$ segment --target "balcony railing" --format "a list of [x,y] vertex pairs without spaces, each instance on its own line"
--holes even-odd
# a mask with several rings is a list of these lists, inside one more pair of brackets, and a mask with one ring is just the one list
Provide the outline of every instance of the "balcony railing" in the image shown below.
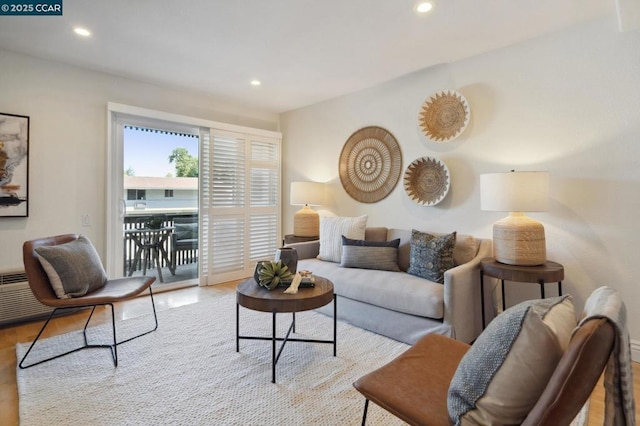
[[[189,222],[198,223],[198,214],[168,214],[166,215],[144,215],[128,216],[124,218],[123,240],[124,250],[123,275],[128,275],[131,270],[136,250],[136,244],[132,239],[124,237],[124,231],[135,229],[142,229],[147,228],[149,223],[154,220],[158,222],[158,227],[163,228],[173,228],[176,221],[182,223]],[[172,268],[198,262],[198,249],[174,251],[172,245],[173,238],[167,238],[162,242],[162,247],[168,255],[169,263],[164,257],[160,256],[161,268]],[[144,256],[134,267],[133,271],[152,270],[156,266],[151,264],[152,259]],[[175,265],[170,265],[171,259],[175,259]],[[147,263],[145,266],[143,262]]]

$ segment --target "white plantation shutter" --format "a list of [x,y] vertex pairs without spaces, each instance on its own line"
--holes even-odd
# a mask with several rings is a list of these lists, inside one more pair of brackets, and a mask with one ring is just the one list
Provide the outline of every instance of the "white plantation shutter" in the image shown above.
[[212,284],[251,276],[256,261],[267,258],[273,258],[278,245],[280,230],[280,139],[252,135],[241,133],[210,129],[207,156],[209,166],[206,199],[203,178],[202,211],[204,232],[208,232],[207,263],[206,270],[202,265],[201,276],[206,278],[206,283]]
[[246,143],[244,138],[231,136],[227,136],[223,134],[214,135],[212,157],[211,163],[213,164],[212,177],[212,206],[224,208],[240,208],[244,207],[247,182],[245,177],[247,164],[246,153]]
[[251,187],[250,198],[250,205],[253,207],[270,207],[277,204],[277,198],[278,194],[276,185],[278,181],[277,170],[270,169],[263,167],[257,167],[251,169],[250,183]]
[[245,246],[244,242],[246,237],[244,216],[229,216],[219,215],[213,219],[212,232],[213,236],[211,246],[213,250],[212,269],[213,273],[218,274],[244,270],[245,256]]
[[277,239],[278,231],[278,216],[275,212],[271,214],[256,214],[251,216],[250,223],[250,259],[253,264],[259,260],[269,259],[274,258],[275,252],[275,248],[279,246]]
[[210,180],[211,165],[209,161],[211,145],[210,140],[210,133],[209,129],[201,129],[200,134],[200,154],[199,177],[200,198],[199,203],[200,208],[199,211],[200,224],[199,229],[199,254],[198,252],[200,273],[199,272],[200,285],[204,285],[208,284],[208,275],[211,268],[209,251],[210,243],[210,229],[211,219],[209,207],[211,203],[211,178]]

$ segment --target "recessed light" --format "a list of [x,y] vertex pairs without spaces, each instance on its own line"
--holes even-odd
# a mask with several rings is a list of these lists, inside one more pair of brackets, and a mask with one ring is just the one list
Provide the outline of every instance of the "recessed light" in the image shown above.
[[81,27],[74,27],[73,31],[78,35],[85,37],[88,37],[92,34],[91,33],[88,29]]
[[433,8],[433,4],[430,2],[418,2],[415,7],[415,11],[422,14],[431,11]]
[[259,86],[261,85],[261,81],[257,80],[253,80],[249,83],[253,86]]

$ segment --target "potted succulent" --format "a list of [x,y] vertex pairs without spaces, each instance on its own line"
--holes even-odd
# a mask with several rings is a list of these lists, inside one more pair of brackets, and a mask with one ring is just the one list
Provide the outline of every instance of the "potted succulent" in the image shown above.
[[288,283],[293,279],[293,273],[289,270],[287,266],[282,263],[279,259],[278,261],[268,261],[258,262],[255,269],[254,276],[255,281],[261,286],[269,290],[275,289],[278,285]]

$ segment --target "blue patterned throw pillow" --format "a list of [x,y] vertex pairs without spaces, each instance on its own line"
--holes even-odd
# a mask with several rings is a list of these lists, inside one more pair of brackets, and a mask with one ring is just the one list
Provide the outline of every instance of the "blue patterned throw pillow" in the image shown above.
[[456,242],[456,232],[441,236],[437,236],[415,230],[412,230],[410,245],[410,257],[409,266],[407,273],[427,279],[433,282],[444,284],[444,273],[455,266],[453,256],[453,252]]

